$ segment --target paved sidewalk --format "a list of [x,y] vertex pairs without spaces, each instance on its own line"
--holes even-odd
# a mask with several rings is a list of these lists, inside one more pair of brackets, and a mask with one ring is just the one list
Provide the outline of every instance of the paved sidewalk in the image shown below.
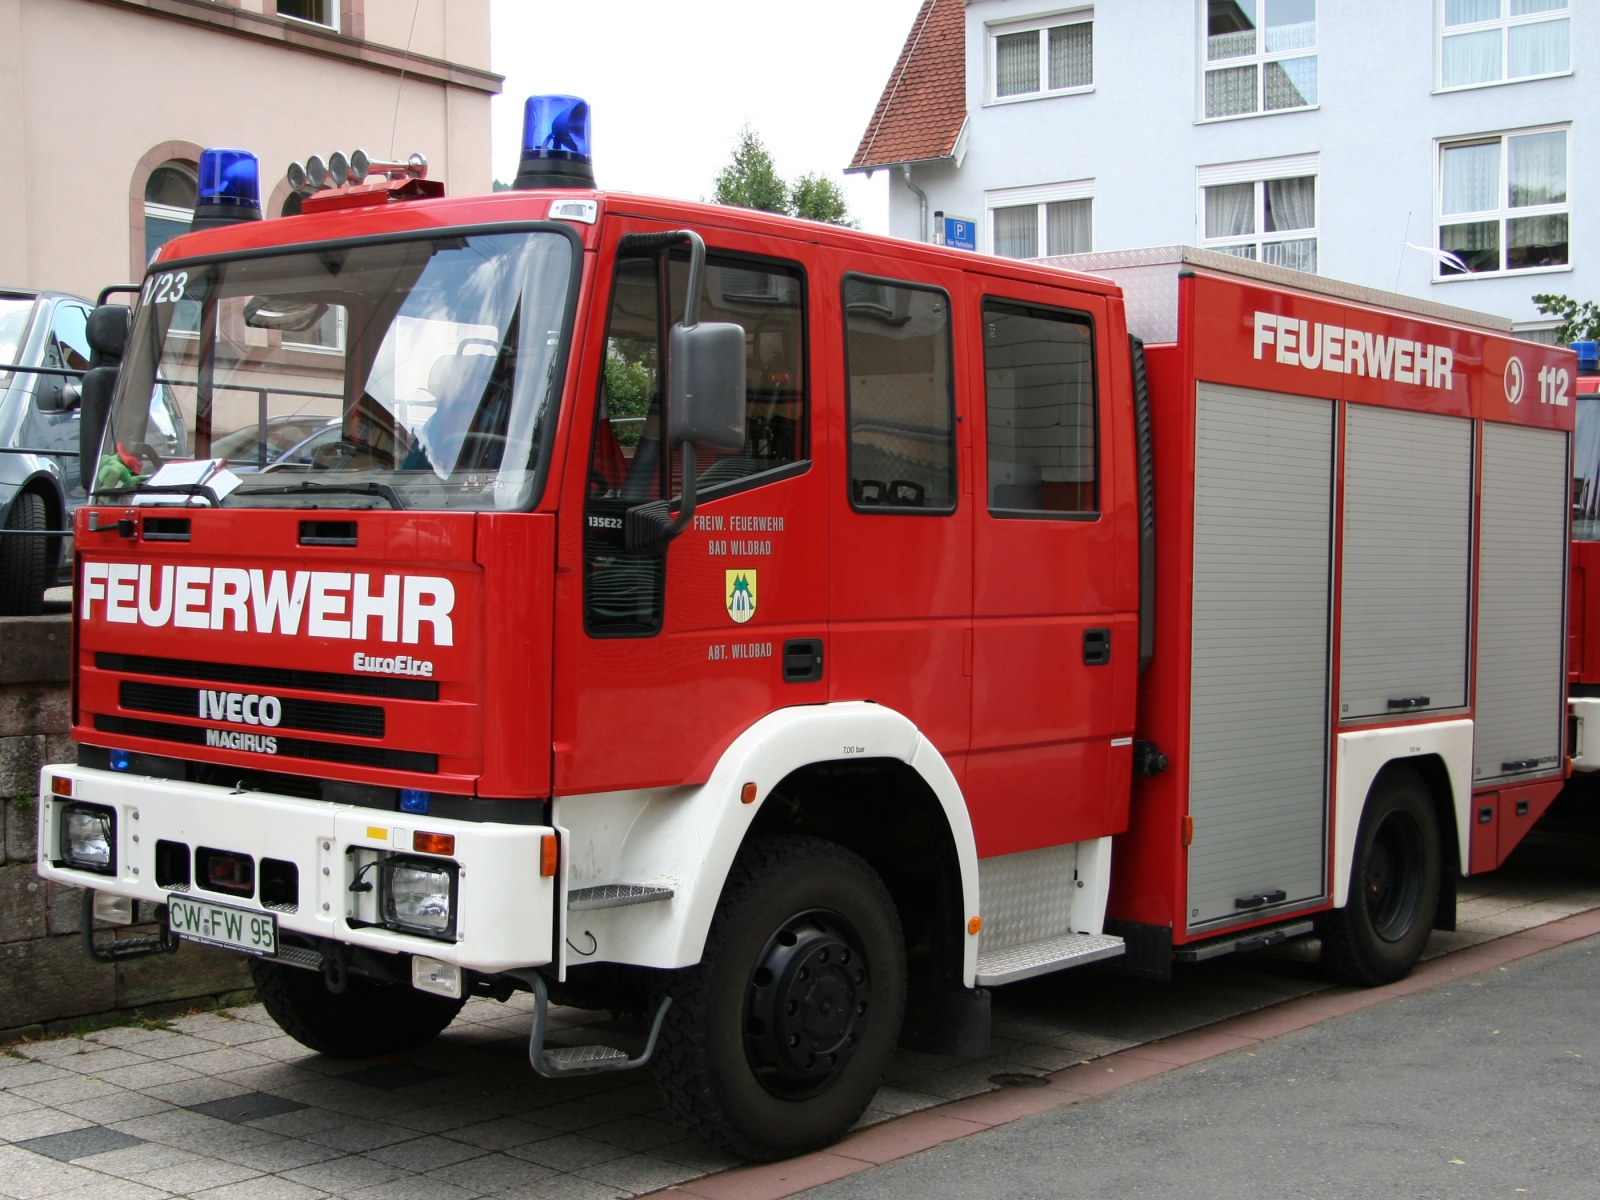
[[[204,1196],[208,1200],[291,1200],[329,1195],[391,1200],[488,1196],[609,1199],[683,1183],[736,1164],[688,1137],[667,1115],[647,1074],[552,1082],[534,1077],[525,1060],[530,1001],[520,996],[506,1005],[474,1000],[436,1044],[410,1055],[359,1063],[323,1059],[282,1035],[258,1006],[182,1018],[158,1028],[125,1028],[11,1047],[0,1058],[0,1196],[92,1200]],[[983,1063],[902,1050],[863,1126],[959,1100],[991,1114],[1034,1102],[1054,1088],[995,1091],[990,1078],[1003,1072],[1106,1071],[1096,1060],[1259,1009],[1267,1022],[1284,1002],[1322,1004],[1334,998],[1312,968],[1246,956],[1200,964],[1166,986],[1089,968],[997,991],[994,1055]],[[1431,952],[1444,953],[1600,905],[1600,856],[1550,854],[1548,848],[1463,890],[1460,932],[1435,937]],[[870,1131],[891,1141],[955,1119],[948,1108]],[[602,1014],[556,1009],[557,1024],[569,1027]],[[1419,980],[1468,956],[1423,966]],[[705,1195],[715,1180],[685,1188]]]

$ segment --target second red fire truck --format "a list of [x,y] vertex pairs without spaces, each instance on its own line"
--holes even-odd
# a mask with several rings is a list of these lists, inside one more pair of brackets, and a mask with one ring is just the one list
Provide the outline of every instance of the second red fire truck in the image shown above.
[[[406,1050],[436,1035],[470,997],[534,993],[533,1067],[552,1076],[653,1064],[670,1105],[695,1131],[747,1157],[787,1156],[837,1139],[864,1110],[897,1044],[983,1053],[991,987],[1108,958],[1142,973],[1318,932],[1330,970],[1364,984],[1402,977],[1453,913],[1456,880],[1499,864],[1563,782],[1569,394],[1534,382],[1572,371],[1569,351],[1519,341],[1475,314],[1186,248],[1105,256],[1072,269],[989,258],[749,211],[594,191],[582,102],[535,98],[516,191],[445,199],[414,164],[313,166],[301,217],[261,222],[249,157],[209,157],[201,209],[216,226],[165,246],[132,310],[97,310],[83,425],[99,491],[77,516],[73,763],[44,769],[39,872],[92,890],[102,916],[154,904],[162,930],[151,943],[90,941],[97,955],[159,951],[188,938],[248,953],[261,999],[284,1029],[313,1049],[353,1057]],[[545,1042],[550,1002],[645,1013],[649,1039],[637,1052]]]

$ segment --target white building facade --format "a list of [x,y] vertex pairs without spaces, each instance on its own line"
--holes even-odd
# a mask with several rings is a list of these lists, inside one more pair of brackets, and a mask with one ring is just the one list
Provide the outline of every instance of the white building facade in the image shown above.
[[[1538,314],[1532,295],[1551,292],[1593,299],[1600,267],[1590,204],[1600,177],[1586,140],[1600,101],[1583,35],[1600,33],[1600,0],[1173,0],[1088,4],[1027,0],[928,0],[851,170],[892,169],[890,229],[900,237],[939,239],[944,227],[934,214],[972,220],[978,250],[1021,258],[1186,243],[1512,318],[1532,335],[1554,323]],[[916,145],[914,102],[939,104],[930,75],[951,72],[956,54],[922,65],[942,26],[949,47],[960,36],[965,118],[953,143]]]

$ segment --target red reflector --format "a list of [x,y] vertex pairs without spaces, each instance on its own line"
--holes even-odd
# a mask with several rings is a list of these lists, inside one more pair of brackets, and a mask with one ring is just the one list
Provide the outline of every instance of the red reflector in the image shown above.
[[53,794],[70,797],[72,793],[72,781],[69,777],[52,776],[51,789]]
[[557,873],[559,846],[558,835],[548,834],[542,837],[541,842],[540,865],[540,873],[542,877],[552,877]]
[[757,795],[757,785],[753,782],[748,782],[743,785],[741,792],[741,801],[744,805],[753,803]]
[[454,835],[416,831],[413,836],[413,848],[416,852],[440,855],[454,855],[456,839]]

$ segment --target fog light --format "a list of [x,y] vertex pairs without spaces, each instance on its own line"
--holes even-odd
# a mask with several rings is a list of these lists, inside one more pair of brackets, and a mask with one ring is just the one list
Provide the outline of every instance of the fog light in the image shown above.
[[414,988],[458,1000],[462,995],[462,972],[460,967],[423,956],[415,956],[412,960],[412,980]]
[[95,919],[111,924],[121,925],[132,924],[134,917],[132,898],[113,895],[102,892],[94,892],[93,911]]
[[392,929],[443,939],[453,939],[455,919],[454,905],[457,873],[457,864],[395,857],[384,860],[381,866],[382,908],[384,923]]
[[61,815],[61,855],[66,864],[74,868],[109,875],[115,873],[114,811],[107,807],[72,803],[63,807]]

